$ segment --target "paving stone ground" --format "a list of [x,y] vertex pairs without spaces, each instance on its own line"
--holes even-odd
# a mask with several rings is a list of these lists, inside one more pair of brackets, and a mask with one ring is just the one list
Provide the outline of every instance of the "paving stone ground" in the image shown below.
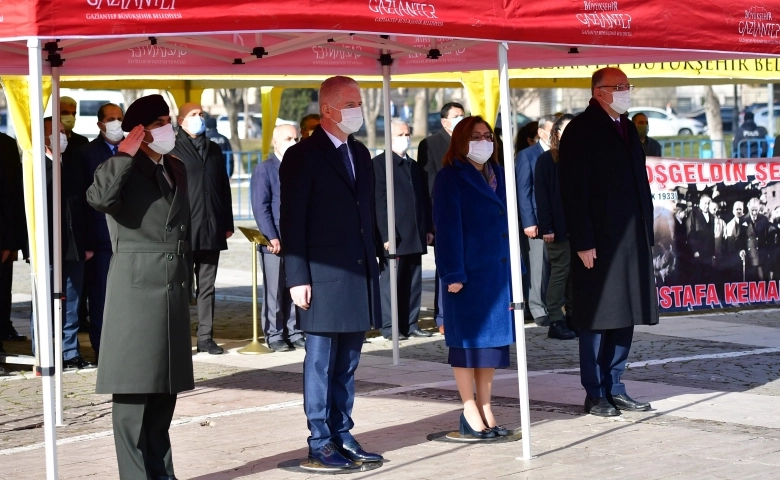
[[[584,414],[581,407],[584,394],[579,384],[577,342],[548,339],[546,329],[527,324],[524,330],[527,346],[533,460],[522,460],[521,442],[492,445],[463,445],[428,440],[429,435],[456,429],[461,402],[446,362],[447,351],[442,335],[400,343],[400,366],[392,363],[392,344],[371,332],[357,373],[354,433],[367,448],[383,453],[389,460],[376,471],[353,474],[352,478],[391,479],[493,478],[532,479],[678,479],[778,478],[780,466],[780,312],[769,309],[668,316],[658,326],[637,328],[625,380],[632,396],[652,402],[655,410],[607,420]],[[194,355],[196,389],[180,395],[171,432],[178,479],[301,479],[319,476],[280,469],[279,465],[305,456],[306,423],[302,408],[302,351],[248,357],[234,352],[251,338],[251,249],[238,234],[221,258],[214,337],[230,352],[224,356]],[[57,429],[60,479],[117,479],[111,424],[110,396],[94,394],[95,371],[82,371],[63,375],[64,426]],[[27,367],[2,365],[11,374],[0,378],[0,480],[45,479],[41,382]],[[493,408],[502,424],[519,427],[519,403],[514,346],[511,367],[496,371]],[[15,266],[13,321],[21,333],[29,334],[29,272],[22,262]],[[5,342],[6,351],[29,355],[29,343]],[[423,306],[433,307],[433,281],[425,280]],[[436,331],[429,311],[422,311],[420,326]],[[92,356],[86,334],[79,335],[85,357]],[[432,278],[431,254],[423,261],[427,278]]]

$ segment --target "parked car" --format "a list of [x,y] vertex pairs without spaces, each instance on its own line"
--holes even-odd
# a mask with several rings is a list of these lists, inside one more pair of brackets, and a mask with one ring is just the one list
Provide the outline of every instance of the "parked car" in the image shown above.
[[[769,108],[766,106],[753,110],[754,116],[754,120],[757,126],[767,128],[765,129],[769,130]],[[777,132],[778,120],[780,117],[780,104],[775,104],[773,111],[773,119],[776,127],[773,131]]]
[[[260,138],[262,135],[262,114],[250,114],[251,121],[249,127],[249,138]],[[217,131],[229,139],[231,138],[230,126],[228,116],[226,114],[217,116]],[[244,113],[240,112],[238,115],[238,132],[240,140],[245,138],[245,128]],[[277,118],[275,124],[276,126],[283,125],[293,125],[297,126],[296,122],[279,118]]]
[[[734,123],[734,106],[721,106],[721,118],[724,133],[733,133]],[[704,108],[685,114],[681,114],[680,116],[693,119],[698,121],[705,125],[705,130],[709,130],[708,128],[705,110]]]
[[637,113],[644,113],[648,118],[650,133],[651,137],[658,137],[684,135],[699,135],[704,133],[704,124],[700,121],[689,118],[682,117],[660,108],[650,107],[632,107],[628,109],[628,115],[632,118]]

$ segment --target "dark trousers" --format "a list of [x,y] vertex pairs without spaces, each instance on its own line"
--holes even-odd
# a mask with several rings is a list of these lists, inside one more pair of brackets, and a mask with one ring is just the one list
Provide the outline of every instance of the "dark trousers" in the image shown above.
[[63,360],[69,360],[80,356],[79,349],[78,337],[79,323],[79,308],[84,276],[84,261],[63,261],[63,286],[66,299],[62,316],[63,320]]
[[544,244],[550,264],[550,270],[549,281],[547,289],[546,300],[549,317],[551,322],[560,321],[564,321],[565,317],[562,309],[565,304],[566,316],[572,316],[572,287],[570,271],[570,248],[568,239]]
[[537,238],[528,240],[529,250],[528,249],[529,268],[529,282],[530,280],[528,301],[530,311],[534,318],[537,319],[548,315],[546,300],[547,288],[549,280],[549,264],[544,242],[541,238]]
[[445,287],[442,283],[438,275],[438,270],[435,271],[434,300],[434,316],[437,327],[442,327],[444,323],[443,320],[443,306],[444,290],[441,290]]
[[284,268],[284,258],[270,253],[261,252],[260,262],[263,278],[264,291],[262,313],[262,326],[265,339],[267,343],[286,340],[293,342],[301,338],[303,334],[298,324],[296,313],[289,290],[286,286],[285,277],[282,273]]
[[89,306],[90,325],[89,336],[92,347],[96,354],[99,354],[100,340],[102,329],[108,272],[113,251],[97,250],[91,259],[85,263],[85,284],[87,287],[86,295],[88,300]]
[[351,418],[355,392],[354,377],[360,358],[365,332],[335,333],[320,333],[306,332],[306,353],[304,361],[304,409],[310,434],[308,441],[309,449],[317,449],[332,441],[338,446],[355,439],[349,432],[354,424]]
[[215,284],[217,273],[217,269],[220,253],[218,250],[203,250],[192,252],[193,264],[193,269],[197,296],[198,324],[197,332],[198,342],[204,342],[213,338],[213,323],[215,304]]
[[114,394],[112,414],[115,444],[120,480],[146,480],[157,477],[174,475],[169,430],[177,399],[177,394]]
[[612,395],[626,394],[625,386],[621,381],[621,376],[624,372],[632,341],[634,326],[624,328],[605,330],[579,330],[580,368],[581,382],[588,396],[593,399],[603,397],[608,393]]
[[[13,263],[9,258],[6,262],[0,263],[0,334],[9,334],[15,330],[10,319],[12,303]],[[18,254],[14,250],[11,255]]]
[[[422,284],[421,254],[400,255],[396,261],[397,283],[398,322],[399,333],[407,335],[411,332],[419,329],[418,323],[421,304]],[[385,336],[390,336],[392,332],[391,305],[391,288],[389,264],[389,259],[383,259],[381,264],[380,283],[382,318],[381,333]]]

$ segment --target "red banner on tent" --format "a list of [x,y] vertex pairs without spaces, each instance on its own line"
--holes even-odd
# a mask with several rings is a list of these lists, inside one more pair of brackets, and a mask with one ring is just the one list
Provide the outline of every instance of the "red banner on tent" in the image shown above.
[[477,4],[455,0],[311,0],[307,1],[203,0],[19,0],[0,3],[4,16],[15,17],[9,25],[11,32],[20,32],[29,20],[22,17],[34,2],[37,14],[35,33],[45,37],[156,35],[192,33],[234,33],[264,31],[297,31],[368,32],[391,34],[543,43],[699,50],[767,54],[780,54],[780,5],[754,1],[713,0],[702,2],[620,0],[616,1],[558,0],[532,2],[489,0]]

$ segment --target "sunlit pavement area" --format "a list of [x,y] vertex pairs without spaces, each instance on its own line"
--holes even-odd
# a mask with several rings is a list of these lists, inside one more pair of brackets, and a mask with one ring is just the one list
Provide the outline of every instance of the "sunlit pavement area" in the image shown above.
[[[780,461],[780,316],[779,310],[747,310],[736,312],[663,317],[659,326],[637,328],[625,380],[632,397],[651,402],[655,410],[608,419],[583,414],[584,391],[579,384],[577,342],[547,339],[546,329],[526,324],[533,460],[522,461],[522,442],[470,445],[427,440],[430,434],[457,430],[460,404],[442,335],[401,341],[400,365],[393,365],[391,343],[371,331],[358,370],[353,432],[367,450],[383,453],[387,460],[379,469],[349,475],[354,478],[453,479],[457,478],[654,479],[777,478]],[[302,479],[322,476],[280,469],[278,465],[306,457],[307,428],[302,406],[302,350],[250,357],[235,352],[251,339],[251,246],[237,233],[220,259],[214,337],[229,353],[219,356],[194,354],[196,389],[180,394],[171,432],[176,476],[180,479]],[[110,395],[94,395],[95,370],[63,374],[65,426],[57,428],[60,479],[117,479],[112,432]],[[0,377],[0,479],[45,479],[40,380],[27,367],[3,365],[8,375]],[[506,427],[519,428],[518,377],[513,363],[508,369],[496,370],[494,412]],[[29,271],[26,263],[16,264],[13,320],[20,333],[29,335]],[[424,260],[424,307],[433,305],[433,260],[431,254]],[[3,342],[8,352],[29,354],[30,342]],[[436,332],[429,310],[425,310],[420,325]],[[86,335],[80,334],[83,355],[93,355]]]

